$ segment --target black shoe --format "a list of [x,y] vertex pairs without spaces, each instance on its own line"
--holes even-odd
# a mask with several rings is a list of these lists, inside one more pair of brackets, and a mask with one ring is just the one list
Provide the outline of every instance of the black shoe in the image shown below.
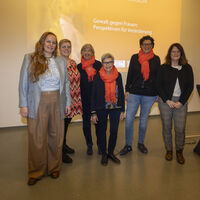
[[63,152],[70,154],[76,153],[74,152],[76,151],[68,146],[68,145],[64,144],[63,147]]
[[107,154],[103,154],[105,155],[102,155],[101,164],[105,166],[108,164],[108,158]]
[[140,151],[141,152],[145,154],[149,153],[148,152],[148,149],[146,148],[144,144],[140,143],[138,143],[138,148]]
[[114,162],[118,164],[120,164],[120,160],[113,154],[108,154],[108,158],[109,158]]
[[87,155],[92,155],[93,154],[93,150],[92,147],[88,147],[87,150]]
[[65,153],[62,153],[62,159],[63,163],[72,163],[73,159],[72,161],[72,158]]
[[127,153],[132,151],[132,147],[128,145],[125,145],[123,149],[120,151],[120,155],[123,156],[121,155],[126,155]]

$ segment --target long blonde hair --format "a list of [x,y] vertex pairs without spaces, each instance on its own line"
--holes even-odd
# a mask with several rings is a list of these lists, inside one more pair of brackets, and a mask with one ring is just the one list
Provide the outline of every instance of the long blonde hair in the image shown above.
[[39,80],[39,76],[44,73],[48,68],[48,62],[44,54],[44,44],[46,39],[48,35],[52,35],[56,37],[56,47],[53,53],[52,52],[52,56],[56,57],[57,55],[57,38],[55,34],[51,32],[45,32],[45,34],[44,32],[37,43],[36,43],[35,47],[35,51],[31,57],[30,74],[30,80],[33,82],[37,82]]

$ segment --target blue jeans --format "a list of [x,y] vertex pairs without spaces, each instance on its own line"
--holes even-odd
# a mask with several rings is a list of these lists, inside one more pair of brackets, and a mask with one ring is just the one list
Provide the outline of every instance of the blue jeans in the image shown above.
[[147,124],[148,116],[150,112],[152,106],[156,100],[157,97],[155,96],[147,96],[130,94],[128,99],[127,102],[127,107],[125,124],[126,140],[126,144],[130,146],[132,146],[133,134],[133,122],[138,109],[140,104],[140,115],[139,130],[139,134],[138,143],[144,143],[144,139],[145,137]]

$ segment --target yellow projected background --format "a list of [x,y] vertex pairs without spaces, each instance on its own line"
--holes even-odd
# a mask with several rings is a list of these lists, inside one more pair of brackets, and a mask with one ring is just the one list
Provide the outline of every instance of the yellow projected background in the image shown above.
[[27,5],[27,11],[28,17],[27,21],[28,33],[28,49],[33,50],[36,41],[38,40],[42,33],[49,30],[55,33],[59,39],[67,38],[71,40],[73,48],[72,54],[72,58],[79,62],[80,60],[80,48],[85,43],[90,43],[94,46],[96,54],[96,58],[100,59],[102,54],[108,52],[112,53],[116,60],[116,66],[122,71],[127,71],[128,63],[132,54],[137,53],[139,49],[139,39],[143,36],[149,34],[155,39],[155,46],[154,50],[156,54],[160,56],[161,60],[163,61],[170,43],[179,42],[180,38],[181,4],[181,0],[108,0],[47,0],[43,1],[39,0],[28,0]]

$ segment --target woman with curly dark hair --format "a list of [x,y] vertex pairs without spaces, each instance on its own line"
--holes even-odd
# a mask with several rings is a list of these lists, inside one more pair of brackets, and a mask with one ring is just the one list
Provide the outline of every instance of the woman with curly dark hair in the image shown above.
[[187,109],[187,102],[192,92],[194,83],[192,67],[189,65],[185,55],[183,47],[179,43],[175,43],[170,46],[167,54],[165,63],[162,65],[157,77],[158,77],[157,84],[157,89],[159,96],[158,103],[160,111],[162,121],[163,131],[163,136],[166,152],[165,159],[169,161],[173,159],[172,131],[172,120],[174,121],[175,139],[176,152],[177,162],[184,165],[185,160],[183,156],[184,143],[185,139],[185,129]]
[[127,102],[127,109],[126,114],[125,127],[126,143],[124,147],[120,152],[121,156],[126,154],[132,151],[132,144],[134,131],[133,127],[134,119],[139,107],[140,107],[140,114],[138,139],[137,146],[139,151],[147,155],[148,150],[144,143],[146,133],[148,117],[152,107],[157,98],[156,83],[157,72],[158,72],[160,65],[160,58],[153,52],[154,44],[154,39],[148,35],[141,38],[139,42],[140,46],[139,53],[135,54],[131,57],[125,88],[126,92],[125,93],[125,99]]
[[20,113],[22,117],[27,117],[28,127],[28,185],[33,185],[37,183],[37,181],[47,174],[54,178],[58,178],[62,162],[62,152],[64,125],[64,118],[70,111],[71,100],[69,90],[69,83],[67,71],[65,70],[66,64],[65,60],[57,55],[57,39],[55,34],[51,32],[45,32],[36,44],[34,53],[25,55],[20,74],[19,89],[19,101]]

